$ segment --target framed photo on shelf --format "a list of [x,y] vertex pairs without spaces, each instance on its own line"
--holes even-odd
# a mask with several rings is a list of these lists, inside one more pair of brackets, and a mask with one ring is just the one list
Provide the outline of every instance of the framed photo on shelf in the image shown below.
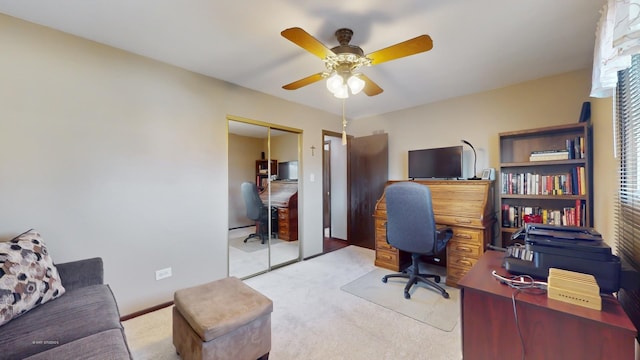
[[495,180],[495,169],[491,168],[486,168],[488,169],[484,169],[482,173],[481,179],[486,180]]

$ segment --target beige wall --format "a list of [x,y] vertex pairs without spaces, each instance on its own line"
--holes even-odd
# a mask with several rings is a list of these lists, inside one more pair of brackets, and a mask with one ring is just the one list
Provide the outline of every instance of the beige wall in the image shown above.
[[[610,200],[614,189],[613,184],[615,172],[612,161],[611,128],[611,100],[589,99],[591,76],[590,68],[527,82],[503,88],[448,100],[395,112],[353,121],[349,125],[353,134],[360,136],[371,134],[377,131],[389,132],[389,179],[407,179],[407,150],[459,145],[462,139],[468,140],[476,148],[478,177],[484,167],[499,168],[499,133],[509,131],[572,123],[577,122],[583,101],[592,101],[593,113],[592,118],[594,133],[594,226],[611,244],[613,237],[611,231],[612,213]],[[464,167],[463,176],[470,177],[473,171],[473,153],[465,144]]]
[[[229,164],[228,168],[229,188],[228,192],[229,202],[229,228],[233,228],[252,225],[256,223],[248,219],[246,215],[246,208],[241,193],[241,184],[244,182],[250,182],[255,183],[255,164],[256,160],[261,158],[261,152],[267,152],[266,141],[263,139],[229,134],[228,153]],[[265,128],[265,134],[269,129]]]
[[275,136],[271,135],[271,141],[270,145],[271,153],[271,158],[275,159],[279,162],[293,161],[298,160],[298,134],[294,133],[286,133]]
[[[322,148],[322,130],[340,131],[340,125],[335,116],[167,65],[0,14],[0,190],[0,237],[11,237],[32,227],[41,231],[56,263],[100,255],[105,261],[105,281],[111,285],[122,313],[127,314],[172,299],[173,290],[227,276],[228,183],[227,136],[227,114],[303,129],[302,148]],[[308,182],[301,179],[302,195],[299,200],[303,257],[322,253],[322,181]],[[322,158],[302,151],[304,171],[321,179]],[[159,281],[154,280],[154,271],[172,266],[173,277]]]

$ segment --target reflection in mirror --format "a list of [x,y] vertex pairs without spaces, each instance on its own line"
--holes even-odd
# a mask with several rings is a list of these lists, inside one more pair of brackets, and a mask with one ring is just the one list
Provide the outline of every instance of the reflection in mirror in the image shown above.
[[[257,213],[260,217],[261,211],[248,208],[246,203],[255,203],[250,198],[246,200],[242,190],[242,183],[250,183],[257,192],[256,181],[260,182],[259,176],[266,175],[259,166],[263,163],[268,163],[268,127],[229,120],[228,144],[229,164],[228,174],[229,198],[229,276],[243,278],[267,271],[269,267],[268,231],[261,230],[260,223],[252,213]],[[262,243],[261,235],[267,239]]]
[[272,232],[277,235],[271,240],[271,266],[274,267],[295,261],[299,258],[298,205],[298,184],[299,168],[298,164],[299,134],[282,130],[276,130],[272,129],[270,139],[271,158],[273,163],[277,163],[277,172],[275,178],[271,183],[270,192],[270,205],[274,218],[272,222]]
[[[266,126],[238,121],[229,120],[229,170],[229,276],[246,278],[292,262],[299,261],[300,251],[298,233],[298,174],[299,134]],[[252,184],[244,188],[253,190],[252,198],[260,198],[254,202],[245,199],[242,189],[243,182]],[[255,208],[258,215],[249,213]]]

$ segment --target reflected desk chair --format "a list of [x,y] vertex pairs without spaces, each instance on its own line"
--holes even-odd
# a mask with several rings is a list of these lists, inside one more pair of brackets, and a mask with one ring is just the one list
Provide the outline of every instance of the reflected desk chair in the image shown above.
[[386,227],[387,241],[390,245],[402,251],[411,253],[412,263],[403,273],[386,275],[381,279],[385,284],[389,278],[405,278],[409,279],[404,290],[404,297],[409,300],[411,287],[419,282],[423,282],[441,293],[444,298],[449,298],[449,295],[443,287],[439,286],[440,276],[432,274],[423,274],[419,272],[420,256],[428,256],[435,257],[445,249],[447,243],[453,234],[452,230],[447,228],[436,229],[430,189],[426,185],[410,182],[400,182],[389,185],[385,190],[387,219]]
[[263,203],[259,195],[257,187],[255,184],[248,182],[244,182],[241,186],[241,190],[246,208],[246,217],[255,222],[256,222],[256,233],[251,234],[246,238],[244,240],[245,244],[250,239],[255,237],[260,239],[262,244],[264,244],[268,233],[268,222],[270,219],[270,213],[267,208]]

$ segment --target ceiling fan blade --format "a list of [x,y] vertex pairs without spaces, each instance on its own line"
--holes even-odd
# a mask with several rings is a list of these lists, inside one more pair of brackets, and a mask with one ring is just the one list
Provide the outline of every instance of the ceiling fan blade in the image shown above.
[[417,37],[368,54],[366,57],[372,60],[371,65],[376,65],[388,61],[412,55],[430,50],[433,48],[433,43],[431,38],[427,35],[422,35]]
[[359,74],[358,77],[365,81],[365,86],[363,89],[364,93],[369,96],[374,96],[379,94],[383,92],[383,89],[379,87],[376,83],[363,74]]
[[284,89],[289,90],[295,90],[305,86],[321,80],[324,78],[322,71],[321,73],[314,74],[291,83],[283,86]]
[[298,27],[286,29],[281,32],[282,36],[299,46],[317,56],[322,59],[324,59],[330,55],[336,55],[331,50],[304,30]]

